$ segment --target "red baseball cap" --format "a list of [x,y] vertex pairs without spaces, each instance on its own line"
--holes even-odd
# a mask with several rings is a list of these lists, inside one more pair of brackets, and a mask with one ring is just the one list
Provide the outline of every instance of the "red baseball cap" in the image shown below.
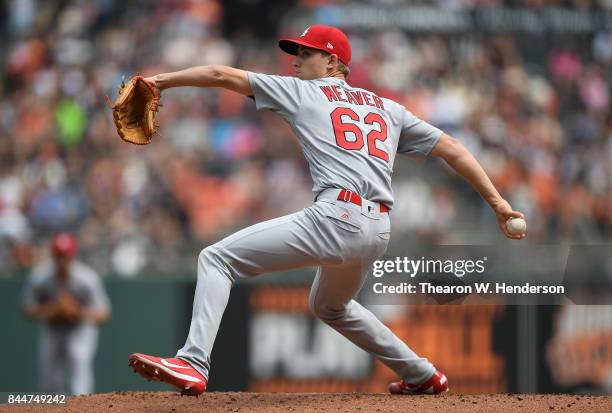
[[76,239],[71,234],[65,233],[59,233],[53,236],[52,243],[52,251],[55,256],[62,256],[75,257],[78,247]]
[[298,39],[283,39],[279,40],[279,47],[288,54],[297,55],[297,51],[299,45],[327,52],[331,54],[336,54],[341,62],[348,66],[351,58],[351,47],[346,34],[337,28],[332,26],[316,25],[307,28]]

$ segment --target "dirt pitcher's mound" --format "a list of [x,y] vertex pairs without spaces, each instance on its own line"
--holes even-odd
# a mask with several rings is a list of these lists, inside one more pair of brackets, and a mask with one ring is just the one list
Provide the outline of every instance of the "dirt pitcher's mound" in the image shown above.
[[612,412],[612,397],[602,396],[556,395],[520,395],[498,394],[460,395],[448,394],[437,396],[397,396],[386,394],[340,393],[309,393],[305,394],[293,393],[234,393],[214,392],[206,393],[198,398],[185,396],[170,392],[115,392],[88,396],[71,397],[66,406],[59,407],[43,406],[16,406],[0,405],[0,412],[72,412],[76,413],[87,412],[204,412],[208,413],[225,412],[263,413],[272,412],[284,413],[299,412],[359,412],[363,413],[378,412],[419,412],[423,411],[450,412],[579,412]]

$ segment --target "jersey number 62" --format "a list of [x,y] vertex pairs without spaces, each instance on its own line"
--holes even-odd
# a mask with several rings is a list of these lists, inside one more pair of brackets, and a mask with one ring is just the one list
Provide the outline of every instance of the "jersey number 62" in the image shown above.
[[[363,134],[359,126],[354,123],[344,123],[341,116],[348,116],[352,121],[360,122],[359,116],[353,109],[340,107],[331,112],[330,116],[334,130],[337,145],[348,150],[359,150],[363,148],[364,144]],[[384,142],[387,138],[387,124],[382,116],[374,112],[370,112],[364,118],[363,122],[369,125],[378,124],[380,130],[372,130],[366,136],[368,147],[368,153],[372,156],[388,161],[389,159],[388,153],[380,149],[376,145],[376,141]],[[349,141],[346,137],[347,132],[353,133],[356,139]]]

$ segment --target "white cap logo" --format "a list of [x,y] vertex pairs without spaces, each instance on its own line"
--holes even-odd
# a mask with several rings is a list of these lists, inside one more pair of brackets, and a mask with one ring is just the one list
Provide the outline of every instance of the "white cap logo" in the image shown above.
[[308,29],[307,27],[303,33],[302,33],[300,37],[304,37],[308,32],[310,28],[309,26]]
[[329,41],[326,46],[328,49],[333,49],[333,46]]

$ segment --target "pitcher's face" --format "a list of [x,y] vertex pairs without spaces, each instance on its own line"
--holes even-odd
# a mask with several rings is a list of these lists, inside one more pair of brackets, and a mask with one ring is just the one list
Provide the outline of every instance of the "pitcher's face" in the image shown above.
[[327,74],[329,61],[329,55],[322,53],[315,49],[299,46],[298,51],[293,63],[296,76],[297,77],[303,80],[311,80],[321,78]]

